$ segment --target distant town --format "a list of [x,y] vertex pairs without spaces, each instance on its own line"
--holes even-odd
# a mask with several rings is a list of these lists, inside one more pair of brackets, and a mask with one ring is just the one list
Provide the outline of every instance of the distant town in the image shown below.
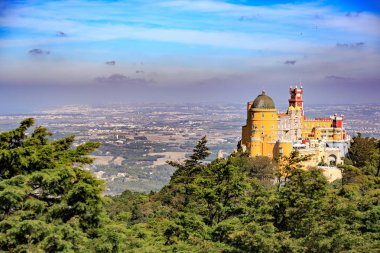
[[[107,189],[105,194],[113,195],[118,194],[126,189],[149,192],[161,189],[169,180],[174,168],[166,164],[166,160],[183,160],[191,153],[194,146],[201,137],[206,135],[212,154],[209,159],[213,159],[219,154],[228,155],[235,149],[241,137],[241,128],[244,124],[246,115],[246,106],[233,104],[223,105],[197,104],[139,104],[131,105],[68,106],[47,109],[28,115],[0,115],[0,131],[5,131],[15,128],[21,120],[27,117],[35,117],[37,125],[46,126],[53,134],[52,138],[56,139],[71,135],[76,135],[76,145],[90,141],[101,142],[102,146],[91,155],[95,158],[94,164],[86,168],[90,170],[99,178],[107,181]],[[365,136],[380,138],[380,104],[359,104],[355,105],[307,105],[307,116],[316,117],[333,113],[344,114],[347,133],[354,137],[358,131]],[[286,105],[280,105],[278,109],[284,112]]]

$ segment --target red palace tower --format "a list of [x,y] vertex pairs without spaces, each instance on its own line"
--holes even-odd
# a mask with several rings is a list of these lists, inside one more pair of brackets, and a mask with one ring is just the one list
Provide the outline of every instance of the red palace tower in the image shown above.
[[303,87],[298,88],[296,84],[294,90],[291,86],[289,90],[290,94],[290,99],[288,100],[289,102],[289,107],[291,106],[295,107],[297,106],[301,108],[302,114],[303,115],[304,115],[303,108],[303,103],[304,101],[302,97],[303,91]]

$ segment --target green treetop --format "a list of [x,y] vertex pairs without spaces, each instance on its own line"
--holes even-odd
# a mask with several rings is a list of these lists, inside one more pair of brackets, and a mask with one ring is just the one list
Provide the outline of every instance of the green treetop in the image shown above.
[[35,123],[31,117],[21,122],[19,127],[8,132],[0,133],[0,250],[15,252],[54,252],[58,251],[73,252],[89,251],[88,243],[95,247],[96,243],[92,240],[100,236],[100,231],[106,218],[103,208],[103,201],[101,195],[104,189],[104,182],[96,179],[90,172],[83,169],[82,165],[91,163],[92,159],[86,156],[100,145],[92,142],[73,147],[74,137],[70,136],[59,140],[49,141],[48,137],[52,134],[43,127],[37,127],[28,135],[27,130]]

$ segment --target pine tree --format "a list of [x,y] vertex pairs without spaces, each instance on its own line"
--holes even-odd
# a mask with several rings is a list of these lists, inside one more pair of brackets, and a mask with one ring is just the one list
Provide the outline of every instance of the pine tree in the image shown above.
[[74,136],[66,137],[62,139],[51,141],[47,138],[52,134],[43,127],[37,127],[28,135],[27,130],[35,123],[31,117],[21,122],[19,127],[8,132],[0,133],[0,250],[14,252],[55,252],[59,251],[72,252],[86,252],[93,246],[102,233],[107,216],[103,210],[103,200],[101,194],[104,189],[104,182],[96,179],[91,172],[84,170],[82,166],[93,161],[87,155],[97,148],[100,144],[90,142],[73,148]]
[[353,142],[350,148],[349,149],[349,157],[352,161],[354,166],[361,168],[361,167],[365,166],[367,161],[369,161],[371,155],[376,146],[376,142],[374,138],[365,137],[364,139],[361,134],[360,132],[356,137],[353,137]]

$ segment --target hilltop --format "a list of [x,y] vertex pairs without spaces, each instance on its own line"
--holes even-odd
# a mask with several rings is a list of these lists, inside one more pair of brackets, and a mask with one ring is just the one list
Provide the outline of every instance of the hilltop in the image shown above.
[[192,154],[182,162],[170,162],[176,169],[170,181],[162,190],[148,194],[126,191],[116,197],[102,197],[101,193],[104,189],[104,181],[98,180],[79,165],[92,162],[86,155],[99,145],[95,143],[84,144],[72,149],[73,137],[52,141],[47,138],[51,134],[43,127],[36,128],[29,136],[24,133],[33,123],[33,119],[27,119],[18,128],[0,134],[0,161],[1,165],[0,198],[1,203],[0,218],[0,250],[14,252],[378,252],[380,248],[380,213],[379,140],[356,136],[350,150],[350,157],[342,167],[343,179],[329,184],[319,169],[302,170],[299,163],[302,159],[295,153],[276,163],[266,157],[251,158],[240,150],[224,158],[207,163],[203,162],[209,155],[206,138],[202,138],[194,148]]

